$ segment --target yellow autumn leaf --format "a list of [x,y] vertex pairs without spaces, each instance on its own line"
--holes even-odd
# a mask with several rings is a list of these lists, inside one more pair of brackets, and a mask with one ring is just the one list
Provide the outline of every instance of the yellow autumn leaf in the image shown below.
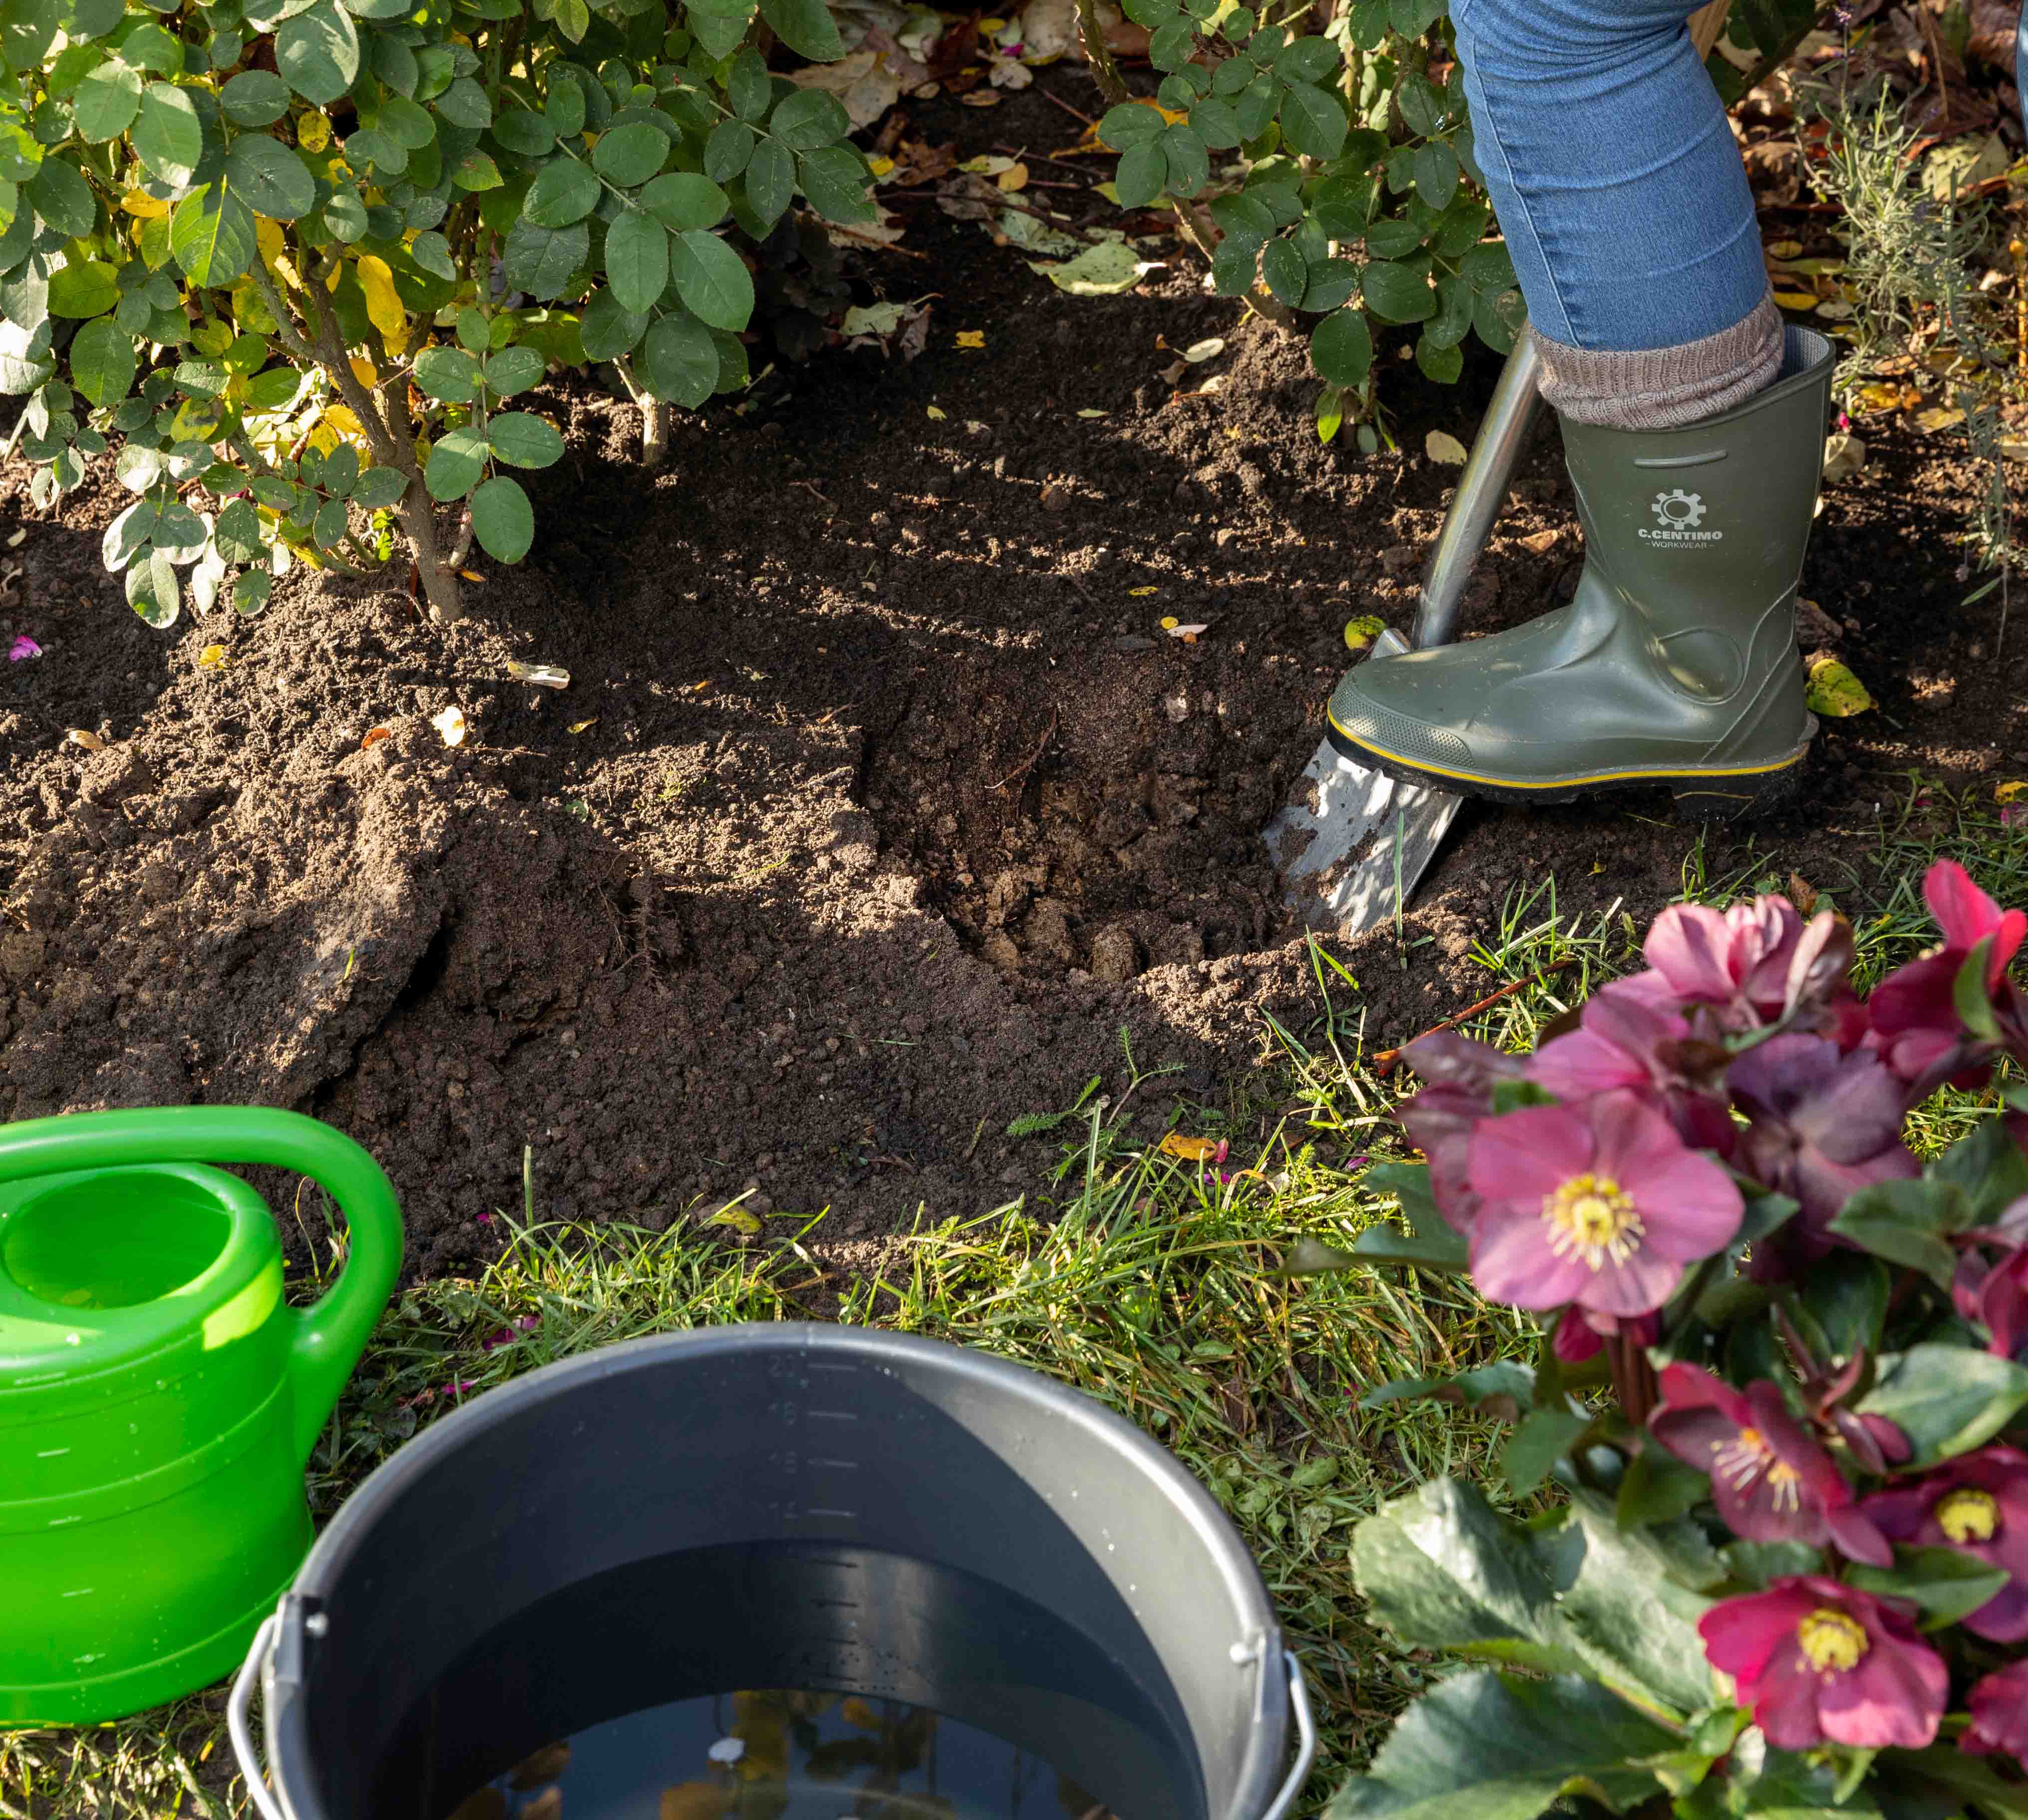
[[350,357],[349,364],[354,375],[362,385],[370,390],[379,383],[377,368],[370,359],[357,354]]
[[140,220],[157,219],[169,212],[170,205],[165,201],[150,196],[138,190],[128,191],[122,198],[120,206],[128,215]]
[[1016,162],[997,175],[994,179],[997,187],[1005,193],[1018,193],[1025,189],[1030,179],[1029,167],[1023,162]]
[[568,725],[568,731],[573,735],[582,734],[597,723],[598,717],[594,717]]
[[437,729],[446,746],[454,748],[462,744],[467,736],[468,723],[461,709],[453,705],[431,717],[431,724]]
[[1819,301],[1814,293],[1793,290],[1778,290],[1774,293],[1774,300],[1778,307],[1798,311],[1812,310],[1817,307]]
[[659,1820],[722,1820],[727,1811],[727,1790],[716,1781],[693,1781],[663,1789],[660,1797]]
[[926,414],[931,420],[945,421],[948,414],[938,406],[932,405],[927,407]]
[[985,335],[983,331],[957,331],[956,337],[956,346],[960,349],[983,350],[985,345]]
[[1784,239],[1768,243],[1764,250],[1768,257],[1779,261],[1793,260],[1801,254],[1802,246],[1800,242],[1792,239]]
[[1217,1141],[1208,1138],[1186,1137],[1172,1131],[1164,1137],[1158,1148],[1160,1152],[1190,1161],[1201,1161],[1214,1156],[1217,1149]]
[[1893,384],[1874,383],[1861,387],[1857,394],[1858,399],[1867,409],[1874,411],[1889,410],[1897,408],[1902,401],[1900,389]]
[[312,441],[316,441],[318,431],[328,430],[335,439],[328,445],[322,447],[322,452],[328,455],[338,438],[350,442],[364,453],[365,444],[363,427],[350,408],[342,404],[333,404],[325,407],[317,431],[312,431]]
[[91,731],[73,727],[66,731],[65,740],[87,751],[96,753],[105,749],[105,742]]
[[1964,421],[1965,413],[1962,409],[1941,406],[1934,406],[1919,411],[1915,420],[1919,429],[1932,433],[1954,426]]
[[408,335],[408,316],[396,291],[391,269],[385,261],[372,254],[360,256],[356,264],[369,319],[380,332],[390,353],[398,357],[405,346]]
[[894,160],[881,155],[868,161],[868,167],[872,174],[876,179],[885,177],[895,168]]
[[1856,675],[1845,664],[1826,655],[1820,655],[1809,665],[1805,702],[1810,711],[1828,718],[1845,718],[1865,712],[1874,706],[1874,700]]
[[1179,626],[1181,622],[1176,616],[1165,616],[1160,622],[1160,628],[1165,631],[1172,631]]
[[198,663],[200,667],[223,667],[226,660],[226,649],[222,644],[214,643],[204,647],[198,654]]
[[1348,649],[1356,652],[1367,649],[1386,628],[1385,621],[1375,616],[1358,616],[1348,622],[1344,629],[1344,640]]
[[296,124],[297,143],[302,150],[313,154],[322,152],[330,145],[331,134],[330,123],[321,113],[311,113],[300,118]]
[[728,1228],[746,1236],[757,1235],[763,1230],[762,1222],[754,1215],[741,1206],[726,1206],[704,1222],[705,1226]]
[[2000,783],[1995,787],[1993,794],[1996,801],[2003,803],[2011,801],[2028,790],[2028,781],[2015,780]]
[[1160,591],[1158,586],[1149,585],[1131,589],[1128,590],[1131,596],[1136,597],[1143,597],[1154,595]]

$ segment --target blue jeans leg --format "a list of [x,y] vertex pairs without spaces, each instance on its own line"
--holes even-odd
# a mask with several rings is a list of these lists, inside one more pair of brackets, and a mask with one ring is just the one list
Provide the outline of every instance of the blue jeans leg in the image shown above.
[[1750,189],[1720,101],[1689,40],[1686,22],[1699,0],[1453,0],[1453,14],[1473,120],[1476,151],[1537,331],[1571,350],[1629,352],[1679,347],[1735,327],[1763,305],[1769,290]]

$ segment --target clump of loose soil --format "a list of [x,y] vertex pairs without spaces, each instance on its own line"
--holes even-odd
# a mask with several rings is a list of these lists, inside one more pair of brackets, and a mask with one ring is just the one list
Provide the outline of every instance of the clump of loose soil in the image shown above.
[[[490,569],[465,625],[431,627],[397,586],[300,581],[260,619],[143,627],[99,568],[98,537],[121,497],[110,479],[37,519],[10,471],[4,517],[28,529],[0,621],[44,648],[0,677],[0,1115],[13,1119],[85,1106],[249,1100],[304,1107],[356,1135],[389,1169],[410,1219],[413,1270],[442,1271],[488,1250],[531,1147],[542,1212],[668,1224],[739,1194],[772,1219],[831,1213],[813,1237],[820,1256],[911,1220],[990,1210],[1035,1178],[1035,1160],[1003,1134],[1015,1115],[1067,1105],[1093,1074],[1123,1079],[1122,1032],[1168,1093],[1223,1100],[1268,1054],[1262,1012],[1300,1027],[1317,1014],[1309,954],[1285,927],[1260,829],[1308,760],[1356,613],[1404,623],[1456,471],[1316,438],[1304,356],[1203,294],[1184,259],[1139,294],[1098,300],[1062,294],[971,225],[917,209],[905,244],[927,261],[859,266],[861,293],[940,294],[921,359],[835,351],[763,382],[751,404],[684,420],[661,477],[626,464],[633,412],[584,382],[551,393],[571,453],[536,482],[538,545],[520,569]],[[1973,478],[1890,439],[1865,476],[1830,494],[1804,583],[1830,619],[1814,627],[1881,697],[1881,713],[1825,731],[1800,804],[1760,830],[1709,837],[1703,863],[1719,875],[1769,849],[1823,886],[1837,885],[1890,772],[1915,764],[1960,779],[2028,763],[2019,639],[2000,660],[1994,597],[1966,609],[1954,538]],[[1491,982],[1468,954],[1512,891],[1556,873],[1563,912],[1650,915],[1676,893],[1692,840],[1654,804],[1468,812],[1404,923],[1344,949],[1369,1045],[1396,1042],[1481,995]],[[1552,436],[1532,456],[1465,608],[1475,631],[1526,619],[1567,595],[1582,557]],[[1054,112],[1031,92],[983,113],[937,103],[918,125],[968,155],[1001,143],[1057,145]],[[1454,392],[1390,370],[1386,393],[1407,450],[1435,427],[1467,438],[1495,364],[1481,359]],[[1230,340],[1217,392],[1179,394],[1166,350],[1217,332]],[[513,682],[510,658],[565,667],[567,692]],[[454,705],[472,731],[448,749],[429,717]],[[1193,645],[1164,635],[1163,616],[1209,628]]]

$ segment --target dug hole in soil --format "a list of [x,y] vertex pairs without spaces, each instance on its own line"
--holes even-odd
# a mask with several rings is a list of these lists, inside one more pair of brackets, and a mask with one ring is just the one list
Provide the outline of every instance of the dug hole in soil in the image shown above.
[[[1003,1135],[1016,1115],[1066,1107],[1094,1074],[1122,1090],[1123,1030],[1139,1067],[1176,1069],[1136,1098],[1157,1126],[1177,1095],[1227,1104],[1269,1053],[1264,1011],[1300,1030],[1320,1012],[1308,952],[1285,925],[1260,830],[1314,750],[1349,618],[1371,611],[1402,627],[1456,474],[1418,453],[1430,427],[1468,440],[1498,364],[1482,350],[1453,390],[1390,364],[1384,388],[1405,456],[1318,442],[1305,354],[1203,293],[1186,248],[1133,294],[1073,298],[926,197],[908,208],[905,250],[853,258],[859,295],[934,298],[927,352],[913,361],[836,349],[762,381],[750,409],[679,417],[662,475],[629,464],[636,416],[587,380],[549,390],[570,453],[531,481],[538,542],[519,568],[487,566],[465,624],[431,626],[398,585],[294,577],[260,619],[186,618],[168,635],[142,625],[100,565],[99,535],[124,497],[107,472],[46,518],[29,510],[22,464],[4,477],[9,554],[0,629],[43,648],[0,675],[0,1118],[102,1106],[250,1101],[303,1108],[350,1132],[390,1172],[409,1219],[412,1274],[462,1267],[494,1249],[532,1145],[540,1215],[661,1226],[707,1215],[744,1188],[778,1234],[827,1208],[811,1249],[848,1269],[917,1217],[980,1214],[1038,1180],[1043,1155]],[[1881,712],[1825,729],[1796,806],[1759,828],[1707,837],[1713,875],[1768,853],[1826,887],[1851,876],[1893,774],[1915,765],[1960,781],[2028,764],[2019,634],[1997,661],[1997,596],[1965,609],[1959,541],[1973,483],[1937,439],[1878,444],[1863,475],[1828,490],[1804,586],[1830,617],[1813,631],[1869,683]],[[1373,1047],[1409,1038],[1494,983],[1468,956],[1512,893],[1554,871],[1565,916],[1619,904],[1640,923],[1678,893],[1690,842],[1658,797],[1534,811],[1468,808],[1404,923],[1335,949],[1361,988],[1340,998]],[[1467,631],[1496,630],[1552,607],[1573,588],[1582,556],[1552,431],[1535,447],[1466,604]],[[1075,125],[1032,90],[992,110],[925,104],[911,131],[958,150],[1061,150]],[[1228,351],[1175,380],[1173,350],[1218,334]],[[510,680],[510,658],[568,669],[561,694]],[[471,732],[449,749],[430,717],[455,705]],[[1079,73],[1060,65],[1044,82],[1088,106]],[[1193,645],[1163,635],[1163,616],[1208,627]]]

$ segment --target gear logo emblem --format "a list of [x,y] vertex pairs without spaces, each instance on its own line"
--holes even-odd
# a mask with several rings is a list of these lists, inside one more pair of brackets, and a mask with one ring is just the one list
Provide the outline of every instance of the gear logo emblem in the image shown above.
[[1658,494],[1652,505],[1653,515],[1663,527],[1671,531],[1693,530],[1700,525],[1705,513],[1705,507],[1700,494],[1677,488]]

